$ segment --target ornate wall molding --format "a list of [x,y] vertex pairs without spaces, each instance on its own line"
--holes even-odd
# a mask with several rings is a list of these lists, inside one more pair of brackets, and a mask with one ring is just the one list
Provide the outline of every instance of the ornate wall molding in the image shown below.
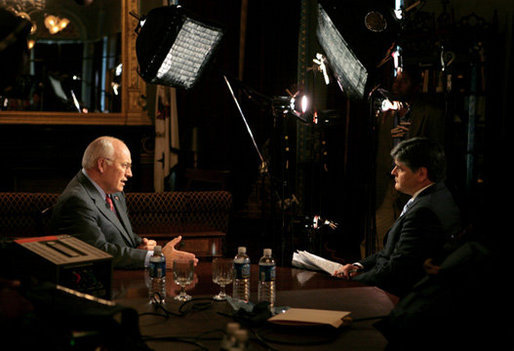
[[130,15],[130,12],[139,13],[139,0],[119,0],[123,2],[121,7],[122,25],[122,60],[123,66],[122,89],[122,108],[121,113],[80,113],[28,111],[0,111],[0,125],[13,124],[63,125],[152,125],[153,121],[146,111],[146,84],[138,74],[137,69],[138,66],[135,46],[137,35],[134,30],[137,24],[137,19]]

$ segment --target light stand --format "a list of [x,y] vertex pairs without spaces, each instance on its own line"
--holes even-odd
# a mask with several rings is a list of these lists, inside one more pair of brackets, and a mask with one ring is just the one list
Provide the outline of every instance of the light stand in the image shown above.
[[259,157],[261,163],[260,168],[260,172],[263,174],[268,174],[268,165],[258,147],[250,127],[235,95],[230,83],[225,75],[224,74],[224,79],[227,85],[233,99],[236,105],[245,125],[248,132],[253,145]]
[[290,173],[291,161],[288,156],[291,152],[290,138],[288,134],[287,121],[288,116],[294,109],[294,105],[295,97],[280,96],[273,98],[272,107],[272,112],[274,120],[274,130],[279,134],[271,140],[278,140],[278,147],[280,151],[280,157],[279,162],[276,162],[279,176],[278,181],[279,181],[280,197],[278,202],[280,209],[280,234],[281,240],[279,244],[281,256],[281,260],[285,262],[286,254],[286,244],[290,247],[292,252],[293,244],[293,237],[291,229],[291,218],[288,217],[288,210],[294,208],[296,198],[294,194],[290,195],[289,186],[290,188]]
[[[229,81],[225,75],[223,75],[226,84],[235,103],[249,135],[253,146],[260,160],[260,173],[264,176],[269,177],[271,186],[271,191],[277,202],[280,207],[280,235],[278,236],[280,243],[274,243],[274,247],[280,247],[280,253],[276,258],[279,264],[284,264],[286,243],[290,240],[287,234],[287,229],[288,225],[287,221],[286,210],[294,204],[295,200],[294,194],[292,199],[286,199],[288,183],[286,179],[286,173],[289,167],[287,162],[281,162],[282,166],[280,169],[280,193],[275,184],[274,178],[270,170],[269,164],[264,158],[256,142],[250,127]],[[280,123],[283,127],[284,116],[288,114],[291,107],[291,98],[285,97],[277,97],[272,99],[272,108],[275,127]],[[282,161],[284,160],[288,151],[287,138],[280,137],[281,141],[280,150],[281,148]],[[278,238],[275,234],[274,239]]]
[[307,217],[305,226],[307,227],[308,233],[308,243],[307,243],[309,251],[313,250],[315,254],[321,254],[323,250],[322,244],[323,244],[323,235],[326,229],[334,230],[338,228],[339,224],[333,221],[323,218],[319,215],[316,215],[311,218],[313,219]]
[[[272,198],[272,202],[278,205],[278,215],[272,224],[277,225],[274,237],[274,247],[277,253],[276,257],[278,264],[286,264],[288,250],[293,251],[295,245],[292,228],[292,220],[295,215],[291,213],[299,202],[295,195],[290,191],[291,184],[290,173],[294,160],[290,157],[293,150],[293,144],[288,132],[288,124],[291,116],[305,124],[315,127],[318,123],[316,115],[308,106],[306,97],[298,92],[287,96],[279,96],[265,99],[271,102],[271,106],[273,118],[273,132],[270,149],[275,151],[279,150],[277,158],[273,157],[269,161],[265,159],[257,144],[255,138],[230,82],[227,77],[223,76],[231,96],[235,103],[261,164],[260,173],[270,179]],[[334,230],[338,227],[338,223],[322,218],[318,215],[314,215],[312,223],[304,225],[308,232],[308,248],[314,248],[312,240],[320,240],[321,236],[327,229]],[[328,113],[320,112],[322,126],[328,122]],[[257,94],[254,90],[248,94],[243,86],[241,90],[251,97]]]

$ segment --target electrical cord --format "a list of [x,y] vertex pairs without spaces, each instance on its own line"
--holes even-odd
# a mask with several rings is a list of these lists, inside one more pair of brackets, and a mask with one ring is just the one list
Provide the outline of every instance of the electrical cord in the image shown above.
[[[179,308],[179,314],[184,315],[191,311],[201,311],[209,309],[213,304],[213,302],[212,298],[192,298],[192,299],[183,303]],[[188,306],[188,310],[183,311],[183,310],[185,306]],[[192,302],[197,301],[196,304]],[[199,302],[199,301],[203,301],[204,302]]]
[[263,338],[261,336],[256,330],[252,329],[250,329],[251,331],[254,335],[258,342],[269,350],[274,351],[280,351],[280,350],[272,346]]
[[[145,316],[150,315],[163,317],[167,319],[171,316],[182,317],[193,311],[202,311],[208,309],[212,306],[213,302],[212,298],[194,298],[181,304],[178,309],[178,312],[170,311],[164,307],[164,300],[160,294],[157,292],[152,295],[151,301],[154,306],[155,310],[160,312],[148,312],[140,313],[139,316]],[[159,337],[143,336],[143,341],[155,341],[176,342],[189,344],[197,346],[199,350],[210,350],[199,341],[220,340],[222,337],[206,337],[204,336],[216,332],[224,331],[218,329],[206,331],[194,337],[167,336]]]
[[[170,311],[164,307],[163,298],[159,293],[155,293],[152,297],[152,301],[156,311],[159,310],[164,313],[154,312],[147,312],[139,314],[139,316],[150,315],[160,316],[167,319],[171,316],[182,317],[193,311],[201,311],[209,309],[213,304],[212,298],[194,298],[181,304],[178,309],[178,313]],[[314,345],[328,342],[337,337],[337,333],[327,333],[321,338],[316,338],[313,340],[304,340],[300,341],[287,338],[276,338],[272,335],[266,335],[265,329],[261,331],[253,328],[248,329],[253,333],[257,342],[266,348],[271,351],[278,351],[280,350],[270,345],[270,342],[288,345]],[[201,333],[194,337],[181,337],[175,336],[153,337],[143,337],[145,341],[159,341],[178,342],[190,344],[197,346],[199,350],[207,350],[209,349],[200,342],[205,341],[220,340],[220,337],[205,337],[206,335],[217,332],[225,333],[220,329],[214,329]],[[351,322],[356,323],[371,320],[382,319],[388,316],[373,316],[364,318],[352,319]],[[232,318],[235,316],[221,312],[217,312],[217,314]]]
[[151,302],[153,304],[155,311],[160,310],[164,313],[152,312],[148,312],[140,313],[139,316],[153,315],[154,316],[161,316],[167,319],[171,316],[181,317],[192,311],[200,311],[205,310],[211,307],[213,303],[211,298],[194,298],[188,301],[186,301],[179,306],[178,312],[174,312],[170,311],[164,307],[164,300],[161,295],[157,291],[152,295]]

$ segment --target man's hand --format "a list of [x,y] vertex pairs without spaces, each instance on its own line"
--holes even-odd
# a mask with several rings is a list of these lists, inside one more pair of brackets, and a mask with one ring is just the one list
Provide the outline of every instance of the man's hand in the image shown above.
[[198,260],[193,253],[188,252],[175,249],[175,246],[181,241],[182,237],[178,236],[166,244],[162,250],[163,253],[166,259],[166,265],[168,269],[172,269],[173,265],[173,260],[180,259],[189,259],[194,261],[195,267],[198,261]]
[[424,262],[423,266],[425,271],[428,275],[437,275],[439,272],[440,268],[441,267],[434,264],[433,263],[431,258],[429,258]]
[[142,241],[138,247],[139,249],[150,250],[154,250],[154,248],[157,244],[155,240],[150,240],[146,238],[143,238]]
[[355,276],[359,274],[359,272],[358,271],[362,268],[357,265],[351,264],[346,264],[341,268],[333,273],[333,276],[348,279],[350,279]]

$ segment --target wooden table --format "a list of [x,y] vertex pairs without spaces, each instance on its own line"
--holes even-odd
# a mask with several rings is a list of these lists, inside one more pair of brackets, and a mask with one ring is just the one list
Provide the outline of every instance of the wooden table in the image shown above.
[[[354,282],[334,278],[325,273],[308,271],[285,267],[277,267],[277,297],[276,306],[282,306],[350,311],[354,322],[349,326],[341,327],[337,330],[327,330],[327,328],[312,328],[300,327],[288,328],[271,326],[267,323],[260,327],[250,328],[251,343],[253,350],[264,350],[269,349],[259,343],[256,336],[264,339],[269,345],[278,350],[383,350],[387,341],[372,325],[376,320],[370,318],[387,315],[394,306],[396,298],[375,287],[370,287]],[[158,338],[167,338],[174,337],[174,341],[147,341],[148,346],[155,350],[197,350],[199,346],[186,343],[193,340],[209,350],[218,350],[223,330],[228,322],[235,321],[231,316],[234,311],[227,302],[211,302],[210,298],[220,290],[211,280],[211,262],[200,262],[196,268],[194,281],[187,291],[195,299],[203,299],[190,302],[182,308],[205,307],[205,309],[191,311],[182,316],[172,316],[166,318],[154,315],[140,315],[139,325],[142,334],[147,337]],[[155,312],[154,306],[149,303],[147,286],[148,276],[146,272],[142,271],[115,271],[113,275],[113,299],[121,305],[134,308],[140,313]],[[164,308],[174,313],[178,312],[181,304],[172,299],[180,289],[172,281],[172,273],[168,271],[166,302]],[[257,265],[251,265],[251,302],[257,302]],[[227,286],[227,293],[231,294],[232,288]]]

